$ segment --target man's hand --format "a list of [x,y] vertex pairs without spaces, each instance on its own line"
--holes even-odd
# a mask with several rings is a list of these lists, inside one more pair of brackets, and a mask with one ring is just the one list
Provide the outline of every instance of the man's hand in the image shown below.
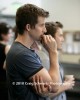
[[48,52],[52,51],[54,51],[52,52],[57,51],[57,45],[55,39],[50,35],[43,35],[42,38],[42,43],[47,50]]
[[[73,87],[75,84],[74,77],[71,75],[67,75],[67,77],[65,79],[64,83],[61,85],[60,86],[58,91],[56,92],[58,93],[52,93],[50,94],[50,98],[56,97],[57,96],[63,92],[67,91],[65,90],[73,89]],[[68,79],[68,77],[69,77],[69,78]]]
[[73,89],[73,87],[75,84],[75,79],[73,75],[66,75],[64,82],[65,86],[64,85],[65,89],[65,90],[72,89]]
[[50,94],[50,98],[56,97],[57,96],[63,92],[64,92],[70,89],[73,89],[73,87],[75,84],[74,78],[71,80],[65,80],[63,84],[61,85],[60,86],[58,91],[56,92],[58,93],[52,93]]
[[50,91],[51,91],[51,87],[48,83],[44,83],[42,79],[43,78],[39,76],[35,76],[34,78],[33,76],[33,85],[34,83],[33,88],[36,92],[38,94],[42,96],[47,96]]

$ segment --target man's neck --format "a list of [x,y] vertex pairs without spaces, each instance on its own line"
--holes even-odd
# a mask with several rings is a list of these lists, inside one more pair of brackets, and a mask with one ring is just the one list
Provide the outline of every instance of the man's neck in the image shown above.
[[36,41],[32,44],[31,48],[35,50],[41,50],[42,48],[41,47],[41,43],[40,45],[38,41]]
[[30,48],[34,41],[31,39],[29,35],[24,33],[24,35],[18,35],[17,39],[14,41],[18,41],[19,42],[28,48]]

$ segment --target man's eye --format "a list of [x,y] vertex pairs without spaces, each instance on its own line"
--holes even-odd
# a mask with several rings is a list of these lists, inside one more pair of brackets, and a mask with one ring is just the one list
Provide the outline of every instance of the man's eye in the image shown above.
[[41,24],[41,26],[44,26],[44,24]]
[[43,25],[40,26],[43,27]]

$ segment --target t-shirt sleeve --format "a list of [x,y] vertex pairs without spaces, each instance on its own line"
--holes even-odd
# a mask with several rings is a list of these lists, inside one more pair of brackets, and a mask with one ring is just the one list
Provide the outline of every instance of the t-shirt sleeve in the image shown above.
[[24,51],[24,54],[18,54],[15,59],[17,60],[15,60],[16,62],[15,61],[17,71],[26,78],[28,79],[29,78],[34,75],[43,68],[39,58],[38,56],[35,56],[29,53],[25,53]]

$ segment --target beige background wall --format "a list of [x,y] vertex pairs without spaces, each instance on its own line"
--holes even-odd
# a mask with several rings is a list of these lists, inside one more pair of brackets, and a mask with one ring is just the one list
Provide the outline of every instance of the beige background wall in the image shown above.
[[57,21],[55,20],[61,21],[64,25],[64,30],[80,30],[80,0],[41,0],[41,6],[47,10],[50,11],[50,16],[48,20],[50,20]]

